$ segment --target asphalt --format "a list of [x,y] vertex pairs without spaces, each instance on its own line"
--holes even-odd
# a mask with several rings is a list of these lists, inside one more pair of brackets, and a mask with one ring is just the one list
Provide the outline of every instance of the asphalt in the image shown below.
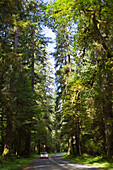
[[33,161],[30,165],[23,169],[21,170],[67,170],[65,169],[70,170],[101,170],[98,168],[86,165],[81,165],[83,164],[75,163],[70,161],[64,160],[66,159],[61,158],[62,153],[59,154],[51,155],[50,155],[48,159],[42,159],[38,158]]

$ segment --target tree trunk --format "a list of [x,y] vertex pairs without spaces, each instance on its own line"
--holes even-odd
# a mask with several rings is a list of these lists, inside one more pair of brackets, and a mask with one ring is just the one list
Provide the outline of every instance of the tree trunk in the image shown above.
[[72,142],[71,140],[72,145],[71,143],[72,147],[72,154],[75,155],[75,148],[74,145],[75,147],[74,141],[75,141],[72,136]]
[[[34,50],[35,46],[34,39],[35,34],[34,25],[33,27],[32,40],[32,57],[31,70],[31,80],[32,92],[34,92]],[[35,14],[34,15],[35,17]]]
[[12,116],[9,112],[8,114],[9,111],[7,111],[7,121],[6,134],[4,146],[3,156],[4,155],[10,154],[11,149],[12,145],[12,123],[13,119],[12,121]]
[[72,154],[71,153],[71,144],[72,138],[70,137],[68,141],[68,155]]
[[76,142],[76,153],[77,155],[81,155],[80,142],[80,130],[79,123],[79,119],[77,117],[76,128],[76,132],[75,136]]
[[71,73],[72,72],[71,67],[70,55],[68,55],[69,68],[69,73]]
[[25,150],[25,156],[30,157],[30,150],[31,136],[31,131],[29,129],[26,136]]
[[[8,107],[6,113],[7,120],[6,135],[4,147],[3,155],[10,154],[10,153],[12,146],[12,137],[13,139],[12,132],[13,117],[13,113],[12,108],[11,110],[9,105],[9,109]],[[15,79],[15,72],[14,67],[12,64],[13,71],[10,81],[10,89],[12,95],[14,93]],[[15,30],[14,39],[14,48],[16,54],[16,50],[18,46],[18,39],[19,33],[19,29],[18,26]],[[13,100],[13,97],[10,99]]]
[[[105,95],[106,93],[103,105],[103,109],[105,121],[105,130],[106,144],[107,156],[108,158],[112,158],[113,154],[113,120],[112,105],[112,100],[111,102],[112,96],[112,79],[111,75],[110,78],[108,74],[107,77],[107,86],[105,90]],[[108,79],[109,77],[109,81]]]
[[67,65],[67,56],[65,54],[65,65]]
[[39,156],[41,151],[40,145],[40,141],[39,139],[37,147],[38,151]]
[[113,65],[112,62],[109,64],[106,62],[113,57],[109,47],[108,48],[108,44],[107,44],[105,39],[102,35],[100,30],[99,29],[97,25],[97,22],[95,12],[93,15],[93,20],[95,33],[95,37],[98,37],[98,40],[95,40],[101,44],[106,52],[106,55],[107,59],[105,59],[105,68],[104,73],[103,73],[105,77],[103,85],[104,97],[103,104],[103,108],[105,123],[105,130],[106,144],[107,156],[108,158],[112,158],[113,154],[113,121],[112,104],[112,90],[113,92],[112,84],[113,86],[112,81],[112,69]]
[[[69,73],[71,73],[72,72],[71,67],[71,66],[70,53],[69,55],[68,53],[68,59],[69,69]],[[67,40],[67,44],[68,52],[69,54],[69,35],[67,34],[66,36]]]
[[1,127],[1,146],[0,155],[3,153],[4,149],[4,133],[5,129],[3,119],[3,114],[1,114],[1,118],[0,123],[1,121],[0,129]]
[[19,29],[18,26],[15,30],[14,41],[14,46],[15,52],[16,54],[16,50],[18,46],[18,41],[19,33]]

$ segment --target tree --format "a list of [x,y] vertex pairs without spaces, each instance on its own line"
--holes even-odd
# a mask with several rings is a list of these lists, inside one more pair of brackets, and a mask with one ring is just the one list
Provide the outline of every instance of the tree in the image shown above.
[[[45,137],[48,133],[50,135],[48,128],[52,127],[48,124],[52,121],[50,121],[50,112],[54,113],[53,112],[48,101],[51,97],[51,93],[50,96],[47,91],[47,85],[50,80],[48,77],[50,75],[46,74],[46,68],[48,65],[47,60],[48,58],[46,50],[47,40],[42,33],[42,27],[46,22],[44,17],[44,11],[45,7],[42,2],[29,1],[29,2],[24,1],[20,2],[9,1],[3,7],[5,11],[8,11],[8,16],[6,21],[4,10],[1,10],[1,16],[2,20],[1,27],[2,25],[1,36],[2,34],[1,49],[1,76],[0,95],[1,99],[0,120],[0,133],[1,131],[0,140],[0,150],[1,154],[6,155],[11,155],[11,154],[19,156],[23,155],[26,156],[30,156],[31,150],[31,144],[35,142],[33,136],[37,137],[37,134],[39,134],[41,139],[41,135],[38,131],[36,135],[34,135],[33,131],[37,132],[36,131],[36,125],[44,122],[43,128],[45,132]],[[4,1],[0,2],[3,6]],[[36,142],[34,146],[38,145]],[[50,140],[46,137],[47,141]],[[45,129],[47,125],[48,129]]]
[[[94,71],[92,69],[88,68],[87,77],[87,81],[86,79],[84,83],[90,87],[88,88],[94,88],[96,93],[97,92],[95,88],[94,84],[96,84],[100,87],[101,91],[101,93],[104,93],[104,97],[100,99],[103,100],[104,104],[100,105],[104,108],[101,111],[101,113],[102,117],[104,113],[105,125],[105,133],[106,141],[107,155],[110,159],[113,155],[112,151],[113,141],[111,140],[113,135],[112,122],[113,117],[112,112],[112,106],[111,95],[110,91],[112,91],[112,70],[111,72],[112,64],[112,37],[111,33],[113,27],[111,19],[113,13],[112,12],[112,2],[110,1],[98,1],[90,0],[86,2],[87,1],[82,1],[80,0],[76,2],[74,1],[68,1],[64,0],[60,1],[58,0],[52,3],[51,3],[48,9],[49,12],[51,17],[55,20],[57,24],[62,22],[67,23],[70,21],[74,21],[76,26],[74,48],[75,62],[76,60],[80,66],[81,60],[85,66],[88,60],[88,58],[92,64],[93,62],[93,65],[97,66]],[[80,69],[79,74],[83,73],[85,67],[81,68]],[[88,73],[89,71],[93,71],[90,77],[90,80],[88,77]],[[92,96],[95,98],[96,96],[97,95]],[[91,51],[91,53],[87,52]],[[83,61],[86,60],[86,62]],[[98,73],[100,72],[101,74]]]

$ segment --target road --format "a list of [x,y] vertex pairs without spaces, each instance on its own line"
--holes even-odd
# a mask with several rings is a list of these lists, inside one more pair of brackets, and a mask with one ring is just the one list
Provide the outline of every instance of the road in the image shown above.
[[61,154],[54,154],[56,155],[51,155],[50,154],[49,159],[42,159],[38,158],[33,161],[29,166],[23,169],[24,170],[67,170],[65,169],[72,170],[100,170],[100,169],[93,167],[85,165],[80,165],[82,164],[75,163],[68,161],[67,161],[62,158],[61,159]]

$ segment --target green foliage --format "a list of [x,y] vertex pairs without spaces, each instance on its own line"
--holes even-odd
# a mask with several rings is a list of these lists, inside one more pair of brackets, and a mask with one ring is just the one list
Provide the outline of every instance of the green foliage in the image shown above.
[[[111,61],[113,57],[112,48],[113,23],[111,18],[113,17],[112,6],[113,8],[112,1],[79,0],[77,1],[56,0],[58,1],[51,2],[47,10],[47,14],[55,21],[54,28],[59,34],[56,45],[57,52],[55,53],[56,57],[56,63],[57,69],[56,74],[56,78],[58,85],[58,98],[57,102],[59,111],[58,114],[61,116],[62,124],[61,123],[62,131],[61,136],[65,138],[70,141],[72,146],[71,151],[77,152],[81,147],[81,152],[86,152],[93,154],[99,154],[106,153],[109,158],[112,158],[113,154],[113,140],[112,142],[113,134],[113,128],[111,124],[106,122],[112,122],[113,116],[112,111],[111,92],[113,88],[112,83],[112,70],[113,66]],[[68,29],[69,23],[73,24],[75,27],[74,34],[72,34],[74,39],[72,51],[70,51],[70,56],[74,56],[73,65],[73,70],[72,74],[68,75],[66,71],[67,67],[63,65],[65,56],[65,39],[62,35],[62,29],[66,26]],[[62,25],[62,28],[59,29],[58,25]],[[75,141],[73,141],[73,134],[75,137]],[[64,33],[66,34],[65,29],[64,29]],[[76,129],[79,128],[79,131]]]
[[[0,154],[4,156],[10,155],[19,156],[21,155],[26,156],[30,156],[30,152],[35,150],[36,146],[37,147],[36,151],[39,152],[43,149],[43,145],[46,145],[46,149],[50,148],[50,144],[52,140],[50,138],[52,131],[52,119],[50,118],[54,111],[52,92],[50,85],[53,81],[52,74],[52,69],[50,63],[48,62],[49,58],[47,55],[46,46],[49,41],[50,40],[42,35],[42,28],[46,23],[47,18],[45,16],[45,6],[43,2],[39,1],[30,1],[28,2],[24,1],[20,2],[10,1],[6,2],[1,0],[0,4],[1,12],[1,30],[0,57],[1,55],[0,62],[1,65],[0,70],[0,95],[1,99],[0,108]],[[40,143],[40,146],[37,145]],[[31,149],[30,144],[32,147]]]
[[0,168],[2,170],[6,170],[7,169],[8,170],[13,169],[11,170],[15,169],[14,170],[26,167],[26,166],[32,162],[35,158],[39,157],[40,156],[36,154],[32,154],[30,158],[26,158],[22,157],[18,158],[14,158],[14,157],[6,159],[0,158],[0,163],[1,161]]

